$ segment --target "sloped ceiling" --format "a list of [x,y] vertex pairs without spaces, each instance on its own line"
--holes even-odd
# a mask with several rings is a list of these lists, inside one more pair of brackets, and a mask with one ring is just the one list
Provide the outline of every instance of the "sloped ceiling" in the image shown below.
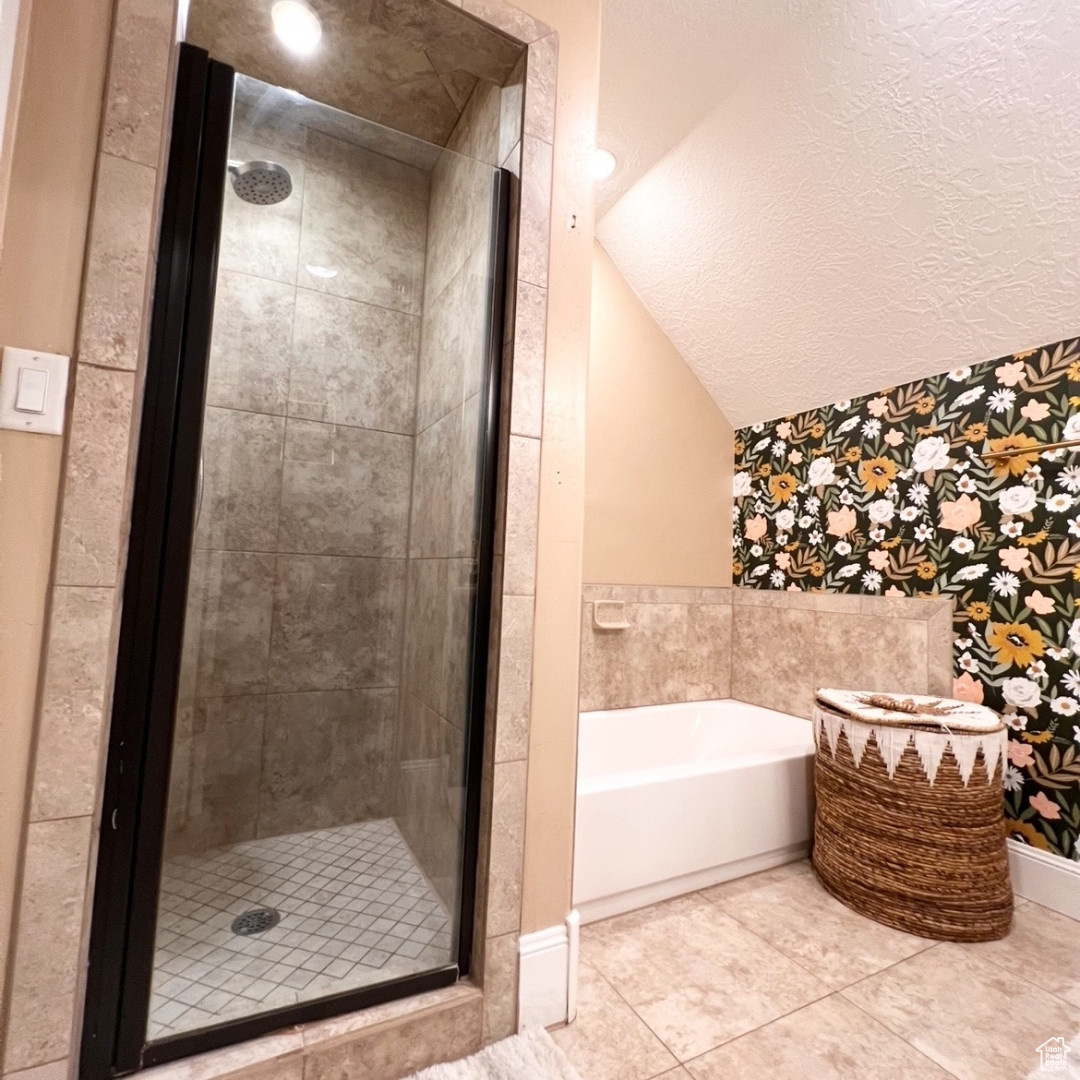
[[[1075,77],[1075,57],[1080,51],[1080,4],[1028,0],[1021,17],[1014,0],[816,0],[759,10],[750,30],[737,0],[683,0],[663,5],[606,0],[601,86],[602,144],[624,153],[630,182],[597,229],[602,245],[734,425],[753,423],[1080,333],[1080,83]],[[755,46],[724,42],[722,53],[699,47],[712,26],[713,40],[748,32]],[[715,92],[703,116],[674,99],[706,90]],[[665,10],[671,21],[645,18],[647,6]],[[731,63],[730,78],[715,75],[717,63]],[[646,101],[644,87],[668,104]]]

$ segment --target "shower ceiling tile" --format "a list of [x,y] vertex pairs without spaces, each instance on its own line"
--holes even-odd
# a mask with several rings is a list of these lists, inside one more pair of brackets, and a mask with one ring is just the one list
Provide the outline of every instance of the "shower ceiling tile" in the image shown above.
[[414,395],[421,320],[416,316],[301,288],[297,290],[289,404],[289,416],[411,434],[413,429]]
[[319,9],[324,31],[318,51],[301,66],[274,40],[265,4],[259,0],[191,0],[187,26],[187,40],[208,50],[215,58],[231,64],[244,73],[279,86],[294,87],[310,98],[442,146],[458,121],[472,83],[478,78],[502,85],[522,53],[521,47],[506,36],[446,5],[428,0],[379,0],[358,4],[348,0],[320,0]]

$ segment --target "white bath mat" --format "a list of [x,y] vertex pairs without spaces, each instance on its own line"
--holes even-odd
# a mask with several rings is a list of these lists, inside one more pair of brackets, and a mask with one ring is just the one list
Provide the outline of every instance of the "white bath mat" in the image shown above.
[[582,1080],[558,1047],[543,1028],[530,1028],[521,1033],[491,1045],[474,1055],[458,1061],[434,1066],[415,1074],[410,1080]]

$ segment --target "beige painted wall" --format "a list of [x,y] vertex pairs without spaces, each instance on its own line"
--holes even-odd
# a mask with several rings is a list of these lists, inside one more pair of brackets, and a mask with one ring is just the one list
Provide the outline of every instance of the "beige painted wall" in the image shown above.
[[[0,344],[70,354],[74,351],[79,301],[112,10],[112,0],[22,0],[27,29],[25,63],[5,165],[9,187],[0,228]],[[59,437],[0,431],[0,748],[0,969],[0,988],[3,983],[24,810],[50,563],[52,558],[62,447]]]
[[584,580],[589,583],[706,586],[731,584],[731,493],[733,433],[730,424],[599,244],[594,245],[591,344],[588,383]]
[[548,304],[532,699],[521,928],[523,933],[561,923],[570,910],[573,845],[579,646],[578,630],[584,521],[584,445],[594,221],[592,181],[588,167],[595,144],[599,74],[600,0],[518,0],[523,8],[559,32],[559,55]]

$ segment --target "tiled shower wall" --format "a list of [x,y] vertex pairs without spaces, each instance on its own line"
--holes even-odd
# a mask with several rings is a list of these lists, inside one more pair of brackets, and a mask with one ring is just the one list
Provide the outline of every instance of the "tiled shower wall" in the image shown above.
[[180,851],[385,816],[392,812],[391,763],[398,707],[417,366],[423,298],[429,183],[422,171],[299,125],[252,126],[238,106],[232,157],[280,161],[293,175],[294,193],[277,206],[253,206],[227,191],[204,435],[204,479],[193,561],[169,815],[169,848]]
[[[807,718],[811,716],[815,689],[820,686],[946,695],[950,692],[952,603],[948,598],[899,599],[790,592],[758,592],[741,589],[587,585],[584,590],[580,706],[583,711],[730,697]],[[600,629],[594,623],[594,604],[602,603],[601,622],[627,622],[624,629]]]
[[520,85],[513,75],[508,89],[479,81],[447,145],[432,173],[416,413],[415,460],[411,503],[400,726],[398,730],[395,817],[419,861],[448,904],[453,904],[459,862],[465,727],[468,705],[468,648],[477,501],[477,459],[481,429],[493,169],[498,158],[504,99],[513,140],[520,124]]

